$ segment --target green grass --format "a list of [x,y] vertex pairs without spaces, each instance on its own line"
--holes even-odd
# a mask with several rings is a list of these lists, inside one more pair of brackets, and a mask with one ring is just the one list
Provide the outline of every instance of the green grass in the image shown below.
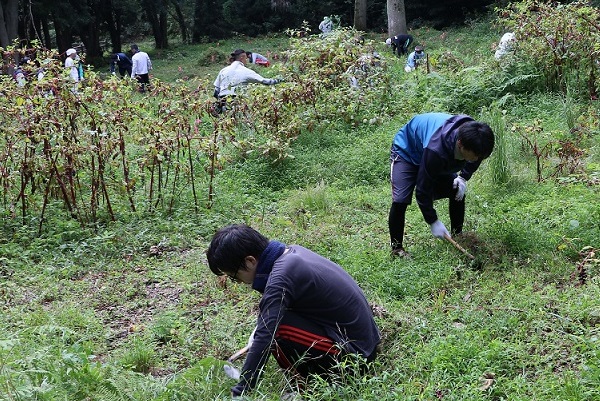
[[[550,135],[563,135],[577,118],[570,113],[591,117],[598,106],[545,93],[515,93],[499,107],[506,109],[505,153],[508,172],[487,160],[469,183],[466,234],[456,239],[485,262],[481,271],[470,268],[469,260],[449,244],[432,238],[415,202],[407,211],[406,244],[412,259],[389,258],[387,221],[390,199],[388,154],[392,135],[414,114],[439,106],[441,111],[452,111],[454,94],[484,118],[494,99],[472,90],[485,87],[491,44],[501,36],[486,21],[446,33],[423,28],[414,33],[434,57],[448,51],[465,55],[465,64],[479,68],[479,73],[467,72],[457,77],[441,69],[430,76],[402,73],[403,61],[390,57],[390,73],[394,74],[394,98],[385,110],[365,109],[378,121],[364,124],[332,119],[318,130],[303,132],[289,151],[295,157],[275,163],[257,156],[234,161],[216,174],[214,207],[196,212],[185,203],[171,213],[119,213],[119,219],[86,229],[66,217],[60,205],[50,204],[44,231],[38,236],[36,220],[24,225],[3,209],[0,230],[0,400],[227,400],[234,381],[223,375],[223,361],[244,344],[255,323],[259,295],[238,284],[220,284],[207,267],[204,252],[215,229],[227,224],[245,221],[275,240],[304,245],[342,265],[358,282],[374,305],[383,337],[382,352],[370,375],[343,374],[332,384],[315,379],[302,394],[305,400],[600,400],[600,267],[596,256],[587,258],[585,283],[576,275],[587,246],[598,251],[600,211],[598,182],[576,176],[566,183],[549,178],[537,184],[533,154],[523,147],[521,136],[510,127],[527,125],[539,118]],[[245,38],[195,46],[178,46],[166,51],[151,51],[155,79],[195,86],[202,79],[210,83],[223,63],[205,64],[206,56],[216,49],[226,55],[238,46],[264,54],[286,50],[286,36],[253,39]],[[260,385],[248,400],[278,400],[283,393],[297,389],[270,360]],[[583,157],[589,174],[598,172],[598,133],[593,130],[584,143],[589,152]],[[435,203],[442,220],[448,221],[446,201]],[[445,93],[455,79],[470,87]],[[388,56],[380,37],[377,50]],[[497,173],[510,175],[497,181]],[[258,69],[267,76],[272,70]]]

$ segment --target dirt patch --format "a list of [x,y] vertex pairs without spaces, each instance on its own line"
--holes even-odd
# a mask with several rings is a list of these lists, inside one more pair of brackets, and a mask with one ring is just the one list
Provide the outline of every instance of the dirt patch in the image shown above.
[[144,267],[138,266],[133,269],[109,273],[103,272],[91,273],[81,279],[89,283],[89,295],[94,299],[93,307],[98,316],[102,316],[104,323],[110,330],[109,342],[111,348],[115,346],[130,334],[143,331],[157,313],[169,309],[179,302],[181,293],[185,290],[171,282],[148,279],[148,273]]
[[500,264],[507,251],[505,247],[495,243],[493,243],[489,240],[481,237],[476,232],[464,232],[453,237],[456,241],[471,254],[476,258],[472,262],[473,267],[480,269],[488,265],[495,265]]

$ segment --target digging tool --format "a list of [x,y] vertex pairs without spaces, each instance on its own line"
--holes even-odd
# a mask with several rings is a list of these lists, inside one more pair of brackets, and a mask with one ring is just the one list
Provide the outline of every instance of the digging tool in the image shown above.
[[227,359],[227,363],[223,366],[225,374],[229,377],[235,380],[239,380],[240,376],[240,370],[234,366],[232,363],[247,353],[250,347],[251,346],[247,345],[233,354]]
[[256,327],[252,332],[248,340],[248,344],[230,356],[227,360],[228,364],[225,364],[224,367],[225,374],[230,378],[238,380],[240,376],[240,371],[231,364],[232,363],[244,355],[248,352],[254,340],[254,336],[256,331]]
[[245,346],[230,356],[227,360],[229,362],[234,362],[248,352],[248,351],[250,347],[249,346]]
[[443,236],[448,241],[457,249],[472,260],[475,260],[475,257],[471,254],[464,248],[454,240],[448,235],[447,234]]

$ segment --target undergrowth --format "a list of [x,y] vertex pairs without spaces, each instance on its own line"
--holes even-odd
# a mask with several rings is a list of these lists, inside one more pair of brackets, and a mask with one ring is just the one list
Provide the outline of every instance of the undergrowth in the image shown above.
[[[383,336],[381,352],[370,373],[362,376],[349,369],[329,382],[314,377],[301,393],[304,400],[481,400],[599,400],[600,360],[600,268],[597,255],[600,225],[597,105],[575,95],[528,89],[528,82],[539,79],[526,60],[512,68],[494,63],[490,45],[501,36],[487,21],[473,21],[469,27],[441,32],[423,27],[415,32],[432,58],[432,72],[403,73],[403,60],[391,56],[380,35],[368,34],[368,48],[358,47],[351,29],[327,42],[311,36],[295,44],[288,39],[253,39],[242,47],[285,55],[269,73],[290,74],[280,90],[248,89],[265,104],[248,109],[262,115],[287,90],[324,88],[307,108],[297,138],[285,143],[285,157],[223,149],[221,164],[215,171],[212,207],[195,207],[189,190],[176,191],[177,207],[163,210],[114,210],[115,220],[100,212],[96,223],[87,225],[69,216],[59,199],[48,203],[42,228],[34,212],[24,220],[3,206],[0,227],[0,400],[227,400],[234,382],[223,374],[223,361],[244,344],[255,323],[259,296],[242,285],[216,280],[207,267],[204,252],[213,232],[225,224],[246,222],[273,239],[301,244],[339,263],[356,279],[370,300]],[[387,217],[391,200],[389,179],[389,149],[394,133],[414,114],[429,111],[462,112],[491,123],[500,138],[496,153],[469,181],[465,234],[455,238],[484,262],[478,270],[455,247],[432,237],[415,203],[407,209],[406,244],[412,258],[390,259]],[[196,87],[223,66],[217,61],[194,74],[186,71],[212,54],[228,53],[239,43],[222,43],[152,54],[158,59],[154,74],[172,78],[180,61],[190,62],[180,83],[187,88]],[[311,69],[325,65],[329,75],[344,74],[360,50],[376,50],[384,57],[386,75],[370,90],[354,94],[343,75],[323,78]],[[300,388],[270,362],[257,389],[246,399],[275,400]],[[565,157],[553,143],[568,139],[582,149],[576,170],[559,169]],[[538,127],[552,145],[546,154],[535,153],[523,137]],[[447,201],[435,202],[441,219],[447,221]],[[206,169],[204,154],[194,153],[194,162]],[[209,102],[210,92],[200,90],[199,102]],[[388,86],[383,97],[378,96],[379,84]],[[304,59],[303,72],[291,61]],[[543,167],[540,180],[536,166],[538,159]],[[236,129],[250,127],[243,118]]]

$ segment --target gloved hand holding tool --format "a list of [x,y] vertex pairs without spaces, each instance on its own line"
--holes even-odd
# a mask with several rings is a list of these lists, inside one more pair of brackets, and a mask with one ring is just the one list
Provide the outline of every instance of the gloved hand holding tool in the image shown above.
[[254,340],[254,336],[256,331],[256,326],[250,336],[247,345],[236,352],[230,356],[227,360],[228,364],[225,364],[224,367],[225,374],[232,379],[239,380],[240,376],[240,371],[232,365],[230,364],[248,352]]
[[444,224],[438,219],[433,223],[430,226],[433,236],[438,238],[443,239],[447,236],[450,237],[450,235]]
[[463,178],[460,176],[458,176],[454,179],[453,184],[453,188],[457,189],[457,192],[455,198],[456,201],[460,201],[463,200],[467,189],[467,181]]

